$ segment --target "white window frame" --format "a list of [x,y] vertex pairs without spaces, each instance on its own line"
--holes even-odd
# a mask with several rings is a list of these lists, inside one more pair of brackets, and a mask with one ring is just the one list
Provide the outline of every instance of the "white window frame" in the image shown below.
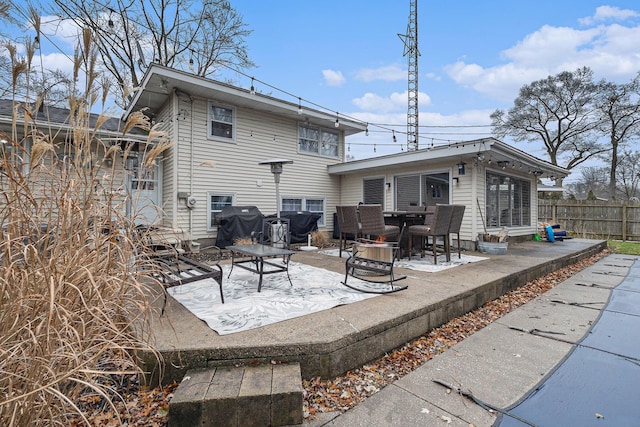
[[[207,138],[212,140],[231,143],[235,143],[236,139],[236,111],[234,107],[213,101],[208,101],[207,118]],[[214,121],[225,124],[231,126],[231,133],[230,137],[212,135],[212,123]],[[220,120],[214,120],[213,115],[213,108],[220,108],[230,110],[231,114],[231,122]]]
[[[302,211],[321,214],[321,218],[319,219],[317,223],[319,227],[325,226],[326,222],[326,197],[318,197],[296,196],[283,196],[280,201],[281,211],[290,211],[284,208],[284,200],[287,199],[299,200],[301,207],[300,211]],[[322,211],[313,211],[308,209],[307,200],[312,201],[322,201]]]
[[[494,228],[507,227],[511,228],[528,227],[532,226],[532,216],[533,210],[532,201],[535,196],[534,189],[534,184],[531,180],[518,176],[492,170],[485,171],[485,211],[487,227]],[[495,194],[489,195],[490,187],[489,179],[493,177],[497,180],[497,188]],[[525,196],[523,184],[528,184],[528,206],[525,206]],[[517,181],[520,185],[520,198],[515,192],[515,185]],[[519,224],[512,225],[514,216],[519,216],[518,220]],[[507,219],[503,224],[502,217],[505,213]],[[490,205],[493,200],[495,203],[495,209]],[[497,210],[492,215],[488,213],[493,210]],[[515,205],[518,200],[521,206]],[[503,202],[508,206],[502,206],[501,202]],[[495,217],[495,224],[491,219]],[[506,189],[500,188],[506,186]]]
[[[301,154],[313,155],[321,157],[336,159],[340,158],[340,132],[332,131],[328,129],[315,126],[308,125],[304,123],[299,123],[298,130],[298,153]],[[316,139],[302,138],[302,129],[309,129],[317,132],[318,138]],[[314,151],[302,149],[301,141],[304,140],[315,142],[317,149]],[[329,144],[329,147],[335,147],[335,154],[325,154],[322,148],[324,144]],[[324,135],[330,135],[336,137],[335,144],[332,142],[326,143],[324,142]]]
[[222,210],[215,210],[211,209],[211,197],[231,197],[231,206],[236,206],[236,193],[227,193],[211,191],[207,193],[207,231],[214,231],[218,229],[218,227],[212,224],[213,220],[214,214],[219,212]]

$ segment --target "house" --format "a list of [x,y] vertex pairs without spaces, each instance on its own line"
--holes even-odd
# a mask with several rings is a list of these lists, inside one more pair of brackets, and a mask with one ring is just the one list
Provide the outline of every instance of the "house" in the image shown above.
[[[468,248],[474,248],[478,233],[496,231],[508,226],[510,236],[528,238],[537,231],[537,182],[540,177],[565,177],[567,171],[493,138],[487,138],[361,160],[345,162],[346,138],[366,130],[367,123],[300,105],[299,99],[292,102],[151,63],[121,120],[115,119],[104,130],[106,139],[133,147],[112,159],[114,169],[120,173],[127,213],[136,223],[161,226],[180,233],[192,250],[215,243],[218,231],[217,214],[226,206],[255,206],[266,216],[281,211],[309,211],[320,215],[319,228],[328,232],[334,230],[335,207],[342,204],[381,203],[385,210],[404,210],[410,207],[440,203],[464,204],[467,208],[460,237]],[[152,144],[144,135],[123,137],[118,130],[131,115],[140,111],[147,115],[156,129],[163,131],[172,144],[150,168],[143,162]],[[278,188],[269,166],[263,163],[270,159],[286,160]],[[0,110],[0,127],[9,124],[10,113]],[[61,110],[56,117],[62,128],[67,121]]]
[[413,206],[440,204],[462,204],[467,207],[460,234],[462,242],[467,249],[474,249],[478,234],[486,232],[498,232],[503,226],[508,228],[509,236],[529,238],[537,231],[537,181],[539,177],[553,178],[566,176],[568,171],[531,155],[494,138],[486,138],[454,143],[447,145],[333,165],[328,168],[329,175],[339,177],[341,182],[341,200],[342,204],[379,203],[387,210],[405,210]]
[[[25,175],[32,173],[29,169],[32,146],[37,135],[52,143],[57,157],[63,164],[69,164],[74,161],[78,147],[74,144],[74,140],[83,139],[92,141],[89,149],[92,154],[91,164],[99,168],[111,169],[114,161],[119,162],[116,166],[117,172],[108,184],[109,190],[114,190],[113,203],[121,205],[126,214],[135,211],[132,194],[126,190],[140,186],[134,174],[121,173],[126,170],[127,162],[106,155],[109,147],[116,145],[142,147],[147,144],[148,133],[138,128],[134,128],[123,134],[124,124],[120,119],[99,114],[74,112],[78,115],[72,118],[69,109],[40,103],[28,103],[6,99],[0,99],[0,152],[3,157],[18,165]],[[84,131],[79,139],[77,133],[77,126],[82,126]]]
[[143,78],[140,87],[123,116],[125,120],[133,112],[143,110],[174,144],[163,155],[152,173],[146,172],[152,181],[148,183],[145,199],[154,201],[160,208],[154,217],[147,216],[145,221],[184,231],[187,241],[196,241],[204,245],[214,244],[217,233],[216,214],[227,206],[255,206],[265,215],[277,213],[275,180],[269,166],[260,163],[274,158],[287,160],[279,184],[280,206],[282,211],[307,211],[320,214],[319,228],[331,230],[333,226],[332,214],[341,200],[340,177],[326,173],[328,166],[345,161],[345,137],[366,130],[366,124],[304,106],[297,102],[289,102],[264,94],[155,64],[151,64]]

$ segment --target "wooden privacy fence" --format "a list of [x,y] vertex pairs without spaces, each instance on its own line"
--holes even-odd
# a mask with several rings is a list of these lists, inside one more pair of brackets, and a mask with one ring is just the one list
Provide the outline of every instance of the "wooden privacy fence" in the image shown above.
[[538,200],[538,221],[554,224],[559,224],[573,236],[585,238],[603,238],[615,240],[621,240],[640,241],[640,205],[619,202],[552,200]]

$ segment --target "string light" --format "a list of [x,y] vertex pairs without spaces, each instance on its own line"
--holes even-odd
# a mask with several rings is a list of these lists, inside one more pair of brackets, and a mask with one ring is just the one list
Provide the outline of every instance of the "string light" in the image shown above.
[[299,104],[298,109],[298,114],[303,114],[303,112],[301,104],[301,97],[298,97]]
[[250,93],[253,95],[255,95],[254,78],[253,76],[251,79]]
[[339,127],[339,123],[338,112],[336,112],[336,118],[334,126],[337,128]]
[[115,28],[114,27],[114,20],[113,22],[112,17],[113,9],[109,9],[110,11],[108,22],[108,27],[111,29]]
[[34,38],[34,48],[36,49],[40,49],[40,43],[38,35],[37,34]]
[[365,136],[369,136],[368,122],[365,129]]
[[395,134],[395,130],[392,130],[392,136],[393,142],[397,142],[397,139]]

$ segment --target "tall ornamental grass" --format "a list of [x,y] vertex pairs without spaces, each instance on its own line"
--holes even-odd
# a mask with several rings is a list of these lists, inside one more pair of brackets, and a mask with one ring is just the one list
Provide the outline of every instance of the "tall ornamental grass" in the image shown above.
[[[145,337],[133,331],[148,330],[148,319],[156,292],[149,292],[153,282],[146,269],[140,269],[136,255],[141,249],[130,219],[124,215],[125,191],[123,184],[121,163],[112,161],[122,159],[121,145],[102,139],[100,129],[106,117],[99,118],[96,123],[88,123],[92,91],[87,91],[85,98],[69,96],[70,119],[64,132],[34,118],[36,110],[45,107],[39,103],[15,103],[12,134],[0,132],[2,142],[0,162],[0,221],[2,225],[0,247],[0,426],[62,426],[85,421],[81,402],[93,394],[108,410],[120,397],[117,379],[142,374],[135,355],[140,351],[152,351]],[[149,128],[149,123],[143,115],[135,113],[120,132],[123,139],[133,128],[146,128],[155,148],[146,156],[149,165],[162,148],[161,135]],[[87,54],[77,58],[91,71],[93,58]],[[87,86],[92,88],[91,77],[98,74],[90,71]]]

